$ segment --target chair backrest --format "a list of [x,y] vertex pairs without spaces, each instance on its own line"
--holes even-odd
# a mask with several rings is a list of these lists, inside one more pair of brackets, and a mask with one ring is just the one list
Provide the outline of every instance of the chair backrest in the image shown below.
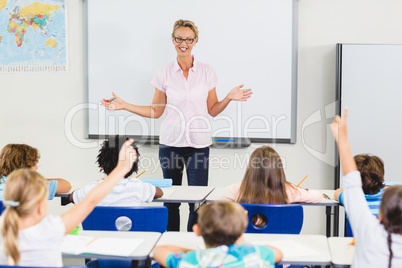
[[[289,234],[299,234],[301,230],[303,223],[303,207],[299,204],[248,204],[240,203],[248,212],[249,223],[245,233],[266,233]],[[256,227],[252,221],[252,217],[259,214],[266,218],[267,222],[265,226],[261,227]]]
[[6,208],[3,204],[1,200],[0,203],[0,216],[2,213]]
[[168,213],[167,208],[162,206],[156,207],[147,206],[147,207],[142,206],[136,207],[107,207],[97,206],[83,222],[82,226],[84,230],[114,231],[145,231],[160,232],[162,233],[166,231],[168,219]]

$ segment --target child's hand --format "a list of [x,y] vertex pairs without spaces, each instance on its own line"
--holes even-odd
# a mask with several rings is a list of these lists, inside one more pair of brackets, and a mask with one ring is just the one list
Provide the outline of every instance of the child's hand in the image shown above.
[[120,150],[119,155],[119,159],[117,167],[118,168],[126,170],[127,172],[130,171],[133,165],[137,159],[137,155],[136,151],[133,147],[132,144],[134,141],[134,139],[128,139],[123,145]]
[[347,113],[348,109],[346,107],[344,110],[344,115],[341,119],[341,117],[337,115],[334,120],[330,127],[331,127],[332,132],[335,139],[338,143],[339,137],[339,136],[346,137],[347,135],[347,129],[346,125],[347,119]]

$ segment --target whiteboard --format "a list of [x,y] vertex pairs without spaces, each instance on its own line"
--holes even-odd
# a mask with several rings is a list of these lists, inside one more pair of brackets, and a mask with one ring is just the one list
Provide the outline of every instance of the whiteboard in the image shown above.
[[381,157],[385,164],[385,181],[402,182],[400,154],[402,146],[402,110],[401,106],[402,94],[402,45],[372,45],[350,44],[338,44],[339,72],[339,89],[341,112],[346,105],[348,109],[348,134],[353,155],[365,153],[370,153]]
[[199,29],[199,41],[193,50],[196,59],[210,65],[215,69],[220,81],[216,89],[219,101],[223,99],[231,89],[240,84],[253,89],[253,96],[246,102],[232,102],[218,117],[209,117],[213,140],[221,138],[247,139],[253,142],[269,142],[296,143],[296,46],[296,0],[290,0],[156,0],[141,1],[137,0],[86,0],[87,22],[87,45],[88,111],[88,138],[119,134],[129,135],[142,138],[158,138],[160,124],[163,118],[155,119],[144,118],[125,111],[107,111],[99,103],[102,98],[111,98],[113,91],[125,101],[138,105],[151,105],[155,88],[149,83],[158,70],[176,59],[176,54],[171,37],[174,22],[179,19],[193,20]]

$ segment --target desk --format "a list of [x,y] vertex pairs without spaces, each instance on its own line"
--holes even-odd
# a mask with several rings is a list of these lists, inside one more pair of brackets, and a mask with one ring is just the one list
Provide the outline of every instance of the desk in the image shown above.
[[84,231],[79,231],[79,235],[98,237],[130,238],[143,239],[143,243],[131,253],[129,257],[110,256],[106,255],[90,254],[67,254],[63,253],[63,258],[69,258],[92,259],[90,258],[99,259],[111,259],[130,260],[137,261],[132,264],[139,266],[139,261],[145,261],[149,259],[150,254],[161,235],[161,233],[157,232],[129,232],[107,231]]
[[328,240],[329,247],[332,258],[332,264],[334,268],[343,268],[350,267],[352,263],[355,249],[355,245],[349,245],[353,239],[352,237],[329,237]]
[[180,203],[200,203],[204,202],[206,198],[214,189],[214,187],[204,186],[172,186],[168,187],[161,188],[164,194],[161,198],[155,199],[154,198],[153,202],[159,202]]
[[[159,202],[180,203],[191,203],[200,204],[204,202],[206,198],[214,189],[214,187],[204,186],[172,186],[170,187],[165,187],[161,188],[164,194],[161,198],[155,199],[154,198],[153,202]],[[68,199],[70,194],[72,191],[68,193],[62,193],[54,195],[61,198],[61,205],[63,206],[69,203]]]
[[[319,203],[300,203],[301,205],[306,206],[325,206],[326,208],[326,233],[327,237],[330,237],[331,231],[331,218],[332,212],[331,214],[332,207],[336,207],[339,206],[339,202],[333,199],[335,190],[316,190],[330,197],[331,199],[322,198],[324,199]],[[206,202],[212,202],[222,200],[230,200],[225,197],[224,192],[225,188],[223,187],[216,187],[211,194],[207,195]]]
[[[252,234],[248,233],[244,234],[245,240],[251,243],[262,244],[258,242],[279,241],[285,241],[292,240],[317,252],[319,254],[310,256],[288,257],[284,256],[281,264],[304,265],[330,265],[331,261],[331,257],[328,245],[327,238],[323,235],[292,235],[270,234]],[[196,250],[205,247],[202,237],[197,237],[194,233],[186,232],[164,232],[156,245],[175,245]]]

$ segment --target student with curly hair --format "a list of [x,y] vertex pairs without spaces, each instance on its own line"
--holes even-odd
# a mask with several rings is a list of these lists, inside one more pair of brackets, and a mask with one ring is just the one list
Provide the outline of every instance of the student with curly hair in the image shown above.
[[[138,171],[138,159],[139,155],[137,146],[134,143],[133,146],[137,153],[137,159],[130,170],[117,184],[113,189],[98,205],[101,206],[131,206],[140,205],[141,202],[150,202],[155,198],[160,198],[163,194],[161,189],[150,184],[142,182],[140,179],[130,178],[133,173]],[[115,169],[118,163],[119,149],[126,140],[126,138],[118,135],[104,141],[97,157],[97,163],[101,171],[107,175],[109,175],[111,171]],[[78,203],[87,196],[90,191],[104,180],[104,177],[103,179],[93,182],[80,189],[75,190],[70,196],[70,201],[74,203]]]
[[[13,171],[17,169],[24,168],[28,168],[32,170],[37,171],[39,167],[37,165],[39,161],[40,155],[38,149],[25,144],[8,144],[1,150],[0,155],[0,176],[1,180],[0,189],[0,198],[2,201],[3,197],[4,183],[7,179],[7,176]],[[67,181],[63,179],[59,178],[48,179],[49,189],[49,200],[53,199],[56,193],[63,193],[68,192],[71,188],[71,184]]]
[[69,233],[88,216],[101,199],[107,195],[120,179],[125,174],[130,170],[133,163],[136,159],[136,152],[131,144],[135,141],[131,139],[124,143],[120,151],[120,155],[118,163],[115,169],[100,183],[78,204],[72,207],[66,212],[61,215],[48,215],[48,183],[41,175],[30,169],[19,169],[12,172],[5,183],[4,198],[3,204],[7,207],[0,217],[0,229],[1,233],[0,240],[1,245],[0,252],[0,264],[15,265],[30,267],[34,266],[45,267],[63,267],[61,248],[65,235]]

